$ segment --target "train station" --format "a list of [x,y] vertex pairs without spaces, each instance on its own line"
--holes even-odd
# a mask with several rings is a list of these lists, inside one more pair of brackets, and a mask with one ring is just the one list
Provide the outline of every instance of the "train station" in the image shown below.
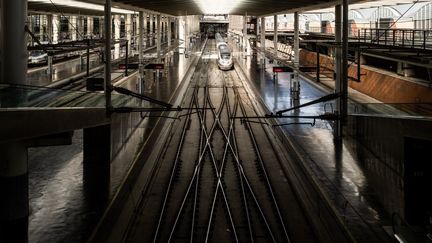
[[428,0],[307,0],[303,1],[245,0],[0,0],[0,243],[55,242],[249,242],[367,242],[432,243],[432,157],[428,151],[432,146],[432,2]]

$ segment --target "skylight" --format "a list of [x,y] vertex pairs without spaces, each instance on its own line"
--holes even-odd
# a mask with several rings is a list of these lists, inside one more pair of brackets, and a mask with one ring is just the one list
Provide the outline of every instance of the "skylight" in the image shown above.
[[204,14],[228,14],[236,8],[243,0],[195,0],[195,1],[198,5]]

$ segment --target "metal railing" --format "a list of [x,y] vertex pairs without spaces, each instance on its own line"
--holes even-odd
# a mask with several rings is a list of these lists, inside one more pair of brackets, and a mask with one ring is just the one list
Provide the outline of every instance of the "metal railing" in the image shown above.
[[365,28],[363,29],[358,29],[357,38],[359,42],[366,42],[384,45],[397,46],[409,48],[432,49],[432,30],[401,29],[392,29],[370,28]]

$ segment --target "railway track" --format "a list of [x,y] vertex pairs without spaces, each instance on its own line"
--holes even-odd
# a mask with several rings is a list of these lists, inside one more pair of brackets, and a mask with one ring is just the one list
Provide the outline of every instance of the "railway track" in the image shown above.
[[218,69],[215,60],[210,59],[215,50],[214,43],[210,40],[199,63],[184,100],[183,106],[194,108],[178,114],[177,124],[173,128],[162,152],[150,185],[142,192],[143,196],[136,215],[123,239],[128,242],[315,242],[316,240],[282,169],[275,150],[269,141],[270,137],[262,127],[266,125],[264,121],[253,122],[244,122],[234,117],[257,116],[251,100],[235,70],[225,72]]

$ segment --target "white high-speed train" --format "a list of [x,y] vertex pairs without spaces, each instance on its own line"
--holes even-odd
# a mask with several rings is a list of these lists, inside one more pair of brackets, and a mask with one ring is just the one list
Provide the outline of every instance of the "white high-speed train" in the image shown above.
[[229,70],[233,68],[233,63],[231,50],[229,48],[223,37],[219,34],[221,33],[216,33],[215,35],[216,45],[218,56],[217,64],[221,70]]

